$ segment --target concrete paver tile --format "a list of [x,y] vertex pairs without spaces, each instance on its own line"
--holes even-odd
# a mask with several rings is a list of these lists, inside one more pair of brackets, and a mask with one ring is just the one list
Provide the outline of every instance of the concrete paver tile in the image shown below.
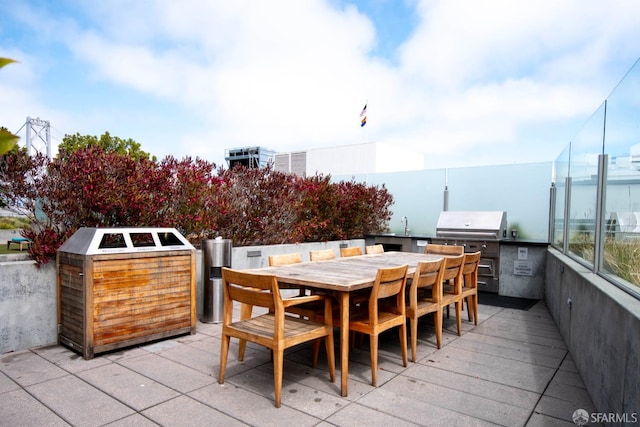
[[462,392],[472,394],[532,411],[540,398],[540,394],[522,389],[513,387],[471,376],[420,364],[414,364],[402,374],[403,376],[453,389]]
[[542,396],[539,403],[536,407],[535,412],[540,414],[547,415],[551,417],[564,420],[568,422],[573,422],[572,415],[578,409],[583,409],[590,413],[595,412],[595,409],[590,401],[577,403],[559,399],[549,396]]
[[287,398],[283,395],[281,409],[274,406],[273,394],[267,397],[230,383],[222,385],[216,383],[192,392],[188,396],[209,406],[214,407],[231,417],[253,426],[289,426],[293,427],[300,426],[315,426],[320,420],[310,415],[290,407]]
[[535,392],[541,394],[547,386],[555,373],[554,369],[491,355],[480,354],[449,346],[436,353],[427,360],[427,365],[464,374]]
[[554,378],[545,392],[545,396],[549,396],[558,399],[578,404],[591,401],[589,394],[585,388],[561,382],[555,376]]
[[[534,335],[525,330],[504,326],[504,324],[490,324],[492,318],[486,322],[477,326],[474,330],[474,332],[493,336],[507,338],[528,343],[533,343],[560,349],[566,350],[566,345],[559,335],[548,336],[546,335]],[[534,329],[533,325],[530,329]]]
[[67,372],[44,359],[31,351],[24,351],[6,354],[0,358],[0,365],[1,369],[4,373],[23,387],[56,378],[62,377],[69,374]]
[[[327,426],[351,427],[356,425],[360,425],[374,427],[391,427],[429,426],[429,423],[419,422],[414,422],[408,421],[397,416],[388,414],[357,403],[352,403],[345,408],[331,416],[327,420]],[[451,413],[451,421],[459,417],[459,414]]]
[[178,396],[178,392],[167,387],[125,367],[117,364],[112,364],[77,373],[79,377],[106,393],[138,411],[145,409]]
[[527,423],[525,427],[574,427],[577,425],[575,423],[564,420],[558,419],[544,414],[534,413]]
[[[531,413],[531,409],[526,409],[484,397],[462,392],[443,386],[403,376],[399,376],[385,385],[384,392],[416,401],[416,405],[420,403],[432,405],[462,414],[488,422],[510,426],[517,425]],[[371,399],[376,392],[372,392],[358,401],[358,403],[363,403]],[[401,410],[405,409],[403,404]]]
[[[299,379],[305,374],[301,372],[292,372],[287,368],[283,379],[282,398],[282,403],[318,418],[323,419],[350,403],[348,399],[341,397],[339,382],[330,383],[328,375],[324,376],[313,375],[315,379],[324,380],[328,387],[317,388],[305,385]],[[227,379],[224,384],[235,385],[250,390],[267,398],[273,400],[274,396],[273,371],[256,369],[244,372]]]
[[71,374],[63,377],[40,383],[28,387],[27,391],[32,394],[41,402],[61,417],[74,426],[100,426],[125,417],[134,413],[135,411],[112,397]]
[[213,323],[206,323],[198,321],[196,327],[196,335],[215,336],[219,337],[221,334],[222,327],[221,323],[217,324]]
[[123,360],[128,358],[137,357],[147,354],[149,352],[140,347],[129,347],[127,348],[119,349],[119,350],[102,354],[96,357],[102,357],[106,358],[111,361],[116,362]]
[[520,342],[504,340],[493,341],[491,336],[489,339],[473,339],[482,335],[471,332],[450,345],[451,347],[481,354],[498,356],[502,358],[523,362],[555,369],[559,366],[566,352],[558,349],[557,354],[552,355],[542,354],[529,346]]
[[[386,388],[376,390],[368,394],[356,403],[369,409],[369,411],[358,415],[367,420],[371,421],[372,425],[383,426],[396,425],[396,422],[389,423],[389,419],[381,414],[398,418],[398,422],[405,422],[427,427],[431,426],[438,427],[447,425],[462,426],[496,426],[493,423],[458,412],[428,401],[427,391],[421,390],[419,395],[411,395],[411,393],[397,393],[395,389],[390,391]],[[344,419],[344,413],[355,412],[351,410],[354,404],[327,420],[333,423],[334,419]],[[350,424],[348,422],[343,425],[352,425],[357,418],[352,418]]]
[[104,365],[114,363],[106,357],[100,356],[95,357],[89,360],[85,360],[81,355],[65,347],[58,345],[51,345],[32,349],[33,352],[57,366],[68,372],[74,373]]
[[192,427],[225,426],[244,426],[244,423],[226,415],[219,411],[213,408],[183,395],[176,398],[145,410],[142,413],[159,424],[165,426],[188,426]]
[[20,389],[20,387],[17,383],[12,380],[7,376],[1,372],[0,373],[0,394],[5,393],[11,391]]
[[152,421],[146,417],[138,413],[134,414],[126,417],[108,424],[103,427],[153,427],[161,425]]
[[59,416],[22,389],[18,389],[0,394],[0,424],[6,426],[44,426],[51,427],[66,426],[70,425]]
[[123,360],[120,364],[151,379],[166,386],[182,393],[186,393],[218,381],[212,374],[208,375],[190,368],[184,365],[155,354],[149,354],[140,357]]
[[481,334],[474,330],[452,344],[455,347],[465,348],[475,351],[480,350],[484,353],[491,354],[495,354],[504,357],[554,368],[557,368],[567,354],[567,350],[542,345],[513,340],[507,338]]

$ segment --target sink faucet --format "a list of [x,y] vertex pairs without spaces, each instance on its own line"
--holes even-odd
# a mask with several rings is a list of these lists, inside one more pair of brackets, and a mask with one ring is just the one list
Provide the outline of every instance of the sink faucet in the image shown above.
[[410,229],[408,227],[408,218],[405,216],[403,216],[401,220],[405,225],[404,232],[405,236],[407,236]]

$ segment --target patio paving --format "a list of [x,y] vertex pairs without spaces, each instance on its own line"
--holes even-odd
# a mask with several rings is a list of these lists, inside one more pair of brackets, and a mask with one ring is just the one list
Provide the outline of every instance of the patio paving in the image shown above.
[[232,342],[225,384],[217,384],[221,325],[198,323],[196,335],[187,335],[97,356],[89,361],[62,346],[54,345],[0,355],[0,425],[21,426],[209,426],[213,425],[298,426],[445,426],[575,426],[571,416],[578,409],[595,412],[589,394],[543,301],[527,311],[480,305],[480,325],[475,326],[463,318],[463,335],[456,336],[454,313],[445,322],[442,350],[435,349],[435,337],[430,318],[421,322],[417,362],[402,368],[397,332],[384,333],[380,341],[378,388],[371,387],[368,342],[350,352],[349,397],[340,397],[339,364],[336,383],[329,382],[325,353],[321,354],[317,369],[311,369],[309,346],[300,346],[286,353],[281,409],[274,408],[272,368],[269,351],[249,344],[244,362],[237,362],[237,342]]

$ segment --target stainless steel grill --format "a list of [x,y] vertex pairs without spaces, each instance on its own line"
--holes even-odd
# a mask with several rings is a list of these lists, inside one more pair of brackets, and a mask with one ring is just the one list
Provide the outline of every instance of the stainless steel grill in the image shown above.
[[482,252],[478,274],[478,285],[480,291],[499,293],[500,245],[500,240],[507,238],[507,217],[506,212],[500,211],[443,211],[440,215],[436,230],[436,238],[432,239],[432,243],[436,244],[464,246],[465,252]]

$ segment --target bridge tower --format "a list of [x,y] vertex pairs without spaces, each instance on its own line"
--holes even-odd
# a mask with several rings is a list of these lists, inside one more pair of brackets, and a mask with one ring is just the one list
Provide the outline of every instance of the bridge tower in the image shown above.
[[25,122],[26,134],[26,143],[27,151],[30,156],[37,152],[46,153],[46,156],[50,159],[52,158],[51,151],[51,141],[50,122],[39,118],[35,118],[27,117]]

